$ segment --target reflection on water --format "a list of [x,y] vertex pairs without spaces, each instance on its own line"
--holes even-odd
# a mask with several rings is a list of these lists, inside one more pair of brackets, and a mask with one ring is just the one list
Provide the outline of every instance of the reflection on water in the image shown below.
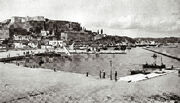
[[[51,58],[47,57],[42,57],[42,60],[45,62],[40,66],[43,68],[47,68],[51,69],[55,68],[58,70],[70,72],[80,73],[84,74],[87,72],[89,72],[89,74],[94,76],[98,76],[100,70],[105,70],[109,75],[111,68],[114,72],[115,70],[118,72],[118,76],[124,76],[130,74],[129,71],[129,70],[134,69],[141,69],[143,64],[147,62],[149,63],[153,63],[154,61],[155,60],[151,57],[153,54],[153,53],[149,51],[147,51],[141,48],[134,48],[132,49],[127,51],[127,54],[101,54],[97,55],[93,54],[73,54],[71,58],[63,57],[51,57],[52,60],[48,60]],[[174,67],[177,67],[180,63],[179,61],[163,56],[162,55],[163,60],[163,64],[164,63],[169,67],[172,65],[174,65]],[[37,57],[33,57],[35,58],[29,60],[29,63],[26,63],[26,66],[38,65],[38,61]],[[157,64],[160,64],[161,60],[161,58],[160,60],[161,55],[158,55],[159,58],[157,58]],[[112,60],[112,69],[110,66],[110,60]]]

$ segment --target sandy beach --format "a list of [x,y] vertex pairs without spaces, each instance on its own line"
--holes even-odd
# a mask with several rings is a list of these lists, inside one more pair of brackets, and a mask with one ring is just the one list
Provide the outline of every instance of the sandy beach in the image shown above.
[[[55,72],[51,70],[45,69],[36,68],[36,69],[22,67],[11,64],[5,63],[7,64],[0,63],[0,101],[5,103],[6,102],[28,103],[33,102],[43,102],[50,103],[48,102],[57,103],[57,102],[64,103],[93,103],[91,102],[100,103],[123,103],[136,102],[140,103],[149,102],[175,102],[171,99],[161,99],[161,94],[163,98],[165,94],[170,95],[175,95],[180,96],[180,79],[177,72],[166,75],[160,77],[147,80],[139,82],[134,82],[130,83],[121,81],[115,82],[108,79],[100,79],[93,77],[87,77],[82,74],[71,73],[58,71],[59,72]],[[153,95],[156,95],[157,98],[153,98]],[[159,95],[159,100],[157,95]],[[178,97],[177,99],[176,101],[178,101]]]

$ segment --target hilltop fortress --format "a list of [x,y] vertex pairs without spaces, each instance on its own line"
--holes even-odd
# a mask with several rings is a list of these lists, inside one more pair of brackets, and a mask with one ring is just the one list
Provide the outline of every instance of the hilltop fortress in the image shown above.
[[21,22],[34,21],[45,21],[45,20],[44,16],[38,16],[32,17],[26,16],[28,17],[22,17],[14,16],[12,17],[11,18],[11,23]]

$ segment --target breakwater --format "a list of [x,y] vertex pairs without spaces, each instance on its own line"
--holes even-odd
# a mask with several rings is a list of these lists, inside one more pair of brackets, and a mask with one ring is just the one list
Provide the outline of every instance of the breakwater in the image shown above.
[[51,56],[49,57],[54,56],[58,56],[56,57],[63,56],[59,53],[50,52],[46,52],[44,53],[38,53],[33,55],[31,54],[25,55],[15,56],[3,58],[0,58],[0,62],[7,62],[14,61],[17,60],[15,61],[25,59],[26,57],[37,56]]
[[20,60],[26,57],[27,56],[17,56],[13,57],[9,57],[5,58],[0,58],[0,62],[8,62],[16,60]]
[[169,54],[164,53],[150,49],[146,48],[142,48],[144,49],[155,53],[163,55],[169,57],[173,59],[175,59],[179,61],[180,61],[180,58],[179,58],[175,56],[173,56]]
[[[16,60],[21,60],[25,58],[25,57],[29,57],[34,55],[37,56],[67,56],[65,52],[64,51],[60,51],[56,50],[58,51],[52,51],[48,52],[42,51],[33,51],[33,53],[32,53],[28,51],[20,51],[19,55],[17,55],[18,51],[13,52],[9,53],[10,52],[3,52],[5,53],[1,56],[0,57],[0,62],[8,62]],[[77,51],[72,50],[71,49],[70,54],[126,54],[126,52],[120,51],[101,51],[96,53],[94,52],[89,52],[77,50]],[[28,54],[24,54],[23,52],[29,52]],[[8,55],[12,55],[10,56],[8,56]],[[6,57],[5,55],[6,55],[7,55]]]

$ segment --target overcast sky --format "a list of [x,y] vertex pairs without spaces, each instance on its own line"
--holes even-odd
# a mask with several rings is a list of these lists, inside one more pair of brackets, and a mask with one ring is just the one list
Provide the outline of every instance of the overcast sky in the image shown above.
[[176,36],[180,36],[180,0],[0,0],[0,21],[4,20],[13,16],[44,16],[51,19],[67,20],[74,21],[81,23],[85,27],[94,31],[97,31],[97,29],[104,29],[104,32],[108,34],[135,37],[153,37]]

